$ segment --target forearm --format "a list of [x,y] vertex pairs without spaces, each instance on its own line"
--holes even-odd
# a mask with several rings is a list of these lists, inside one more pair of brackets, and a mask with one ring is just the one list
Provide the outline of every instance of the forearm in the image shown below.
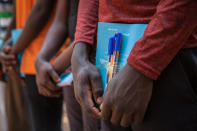
[[24,29],[23,27],[23,31],[15,45],[13,46],[12,53],[17,54],[24,50],[34,39],[41,31],[46,24],[48,20],[50,17],[51,13],[53,9],[53,3],[55,2],[47,2],[50,4],[43,5],[45,4],[41,5],[40,6],[39,2],[35,4],[35,5],[31,11],[29,16],[27,20]]
[[48,61],[54,56],[63,44],[65,40],[67,37],[67,28],[65,24],[57,21],[58,22],[54,22],[54,23],[50,29],[47,36],[45,41],[43,45],[39,54],[38,59],[40,58]]
[[157,5],[157,10],[155,14],[149,24],[143,36],[135,45],[128,59],[128,63],[146,76],[152,79],[156,80],[161,73],[173,59],[179,51],[184,45],[190,36],[197,25],[197,18],[195,14],[197,3],[196,1],[188,0],[178,0],[180,1],[172,0],[162,0],[158,6]]
[[55,19],[48,33],[45,41],[38,57],[38,59],[41,58],[45,60],[48,60],[53,57],[60,48],[61,46],[64,42],[67,37],[67,29],[68,17],[69,5],[68,7],[69,0],[59,0],[57,6],[56,12]]
[[90,45],[86,43],[79,42],[77,43],[76,44],[73,51],[71,62],[73,69],[76,69],[76,73],[77,71],[77,67],[82,67],[86,65],[88,62],[89,64],[89,57],[90,49],[91,49]]
[[8,28],[6,32],[5,39],[4,37],[4,42],[6,42],[10,37],[11,39],[11,31],[16,28],[16,19],[15,15],[14,15]]
[[71,64],[71,57],[73,52],[74,44],[72,43],[61,55],[56,58],[52,65],[55,70],[58,74],[60,74],[66,70]]

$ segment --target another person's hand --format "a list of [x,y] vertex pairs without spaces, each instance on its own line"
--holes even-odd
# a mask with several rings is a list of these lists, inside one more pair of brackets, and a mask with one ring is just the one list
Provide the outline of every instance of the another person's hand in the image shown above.
[[11,48],[13,48],[9,45],[5,45],[4,48],[3,46],[0,52],[0,59],[3,67],[3,71],[6,72],[7,72],[12,69],[16,69],[15,68],[17,64],[17,60],[15,55],[13,54],[11,54]]
[[143,121],[144,116],[151,98],[152,94],[153,84],[153,80],[149,79],[127,64],[118,74],[114,76],[114,77],[110,82],[105,93],[101,107],[101,112],[104,119],[109,120],[114,124],[116,125],[120,125],[126,127],[131,125],[131,123],[134,124],[138,124]]
[[36,81],[39,93],[42,95],[49,97],[59,97],[61,96],[63,92],[61,87],[57,87],[56,85],[59,81],[60,83],[60,78],[59,76],[53,68],[51,64],[46,61],[42,59],[38,58],[35,65],[37,73],[36,74]]
[[74,86],[75,96],[77,100],[84,110],[90,115],[96,118],[101,118],[101,113],[97,105],[98,103],[98,105],[102,103],[102,92],[103,94],[102,87],[100,74],[99,72],[95,65],[92,64],[89,60],[89,56],[90,49],[89,45],[88,45],[84,43],[79,43],[77,44],[76,44],[73,52],[72,59],[71,64],[72,62],[72,68],[74,80]]

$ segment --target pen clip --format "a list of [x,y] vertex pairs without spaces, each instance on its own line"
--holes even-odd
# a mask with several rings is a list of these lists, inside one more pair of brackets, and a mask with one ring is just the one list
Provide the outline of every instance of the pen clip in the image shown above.
[[117,51],[120,51],[121,37],[121,33],[118,33],[114,36],[116,36],[115,49],[113,50]]

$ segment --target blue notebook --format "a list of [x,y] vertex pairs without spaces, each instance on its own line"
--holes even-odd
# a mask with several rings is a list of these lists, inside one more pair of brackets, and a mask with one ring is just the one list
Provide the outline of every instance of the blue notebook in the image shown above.
[[119,70],[123,68],[127,62],[127,59],[135,43],[142,37],[147,26],[147,24],[127,24],[111,23],[107,23],[99,22],[98,25],[97,41],[96,60],[96,65],[101,75],[102,81],[102,85],[105,91],[107,73],[108,63],[109,58],[108,55],[108,47],[109,39],[115,35],[117,33],[121,33],[121,41],[119,58],[117,67],[118,69]]
[[59,87],[64,87],[71,86],[73,81],[73,76],[72,72],[68,73],[63,73],[61,76],[61,81],[56,85]]

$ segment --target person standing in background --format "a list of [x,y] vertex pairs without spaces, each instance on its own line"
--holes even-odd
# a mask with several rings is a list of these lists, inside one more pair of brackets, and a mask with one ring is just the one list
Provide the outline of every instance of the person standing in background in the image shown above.
[[[0,124],[4,124],[0,127],[2,128],[7,125],[7,129],[2,129],[2,131],[14,131],[29,130],[29,119],[28,119],[26,106],[24,100],[24,96],[23,92],[24,82],[21,77],[13,71],[12,71],[7,75],[3,74],[3,78],[6,82],[7,83],[6,85],[5,92],[0,92],[3,93],[4,93],[5,98],[2,100],[6,102],[5,103],[6,113],[5,114],[6,118],[2,117],[0,118],[3,119],[5,122],[7,119],[7,124],[3,123]],[[8,22],[9,19],[7,17],[6,20],[1,20],[1,24],[4,24],[0,28],[4,28],[5,26],[5,24],[9,24],[8,29],[7,27],[5,35],[3,38],[4,43],[3,44],[1,48],[0,55],[0,57],[1,59],[4,53],[5,52],[3,52],[5,48],[10,48],[12,44],[11,33],[12,30],[16,28],[15,1],[13,0],[5,0],[7,1],[3,1],[3,3],[8,3],[10,4],[2,5],[1,4],[0,10],[3,11],[7,10],[8,7],[12,7],[12,9],[9,8],[10,12],[12,12],[12,15],[11,22]],[[24,12],[27,10],[23,10]]]
[[20,53],[24,51],[21,64],[20,71],[21,73],[25,74],[25,82],[26,86],[24,88],[24,92],[26,104],[27,104],[28,114],[30,118],[31,131],[61,131],[62,102],[62,89],[53,90],[51,94],[47,91],[43,89],[46,94],[53,98],[46,97],[38,94],[38,89],[36,83],[35,77],[36,71],[34,67],[35,61],[44,41],[45,37],[52,22],[53,21],[56,8],[56,4],[59,0],[54,0],[50,1],[46,0],[16,0],[16,28],[19,29],[23,29],[23,30],[15,45],[8,49],[3,55],[2,60],[5,70],[9,71],[14,69],[16,65],[16,56]]
[[[52,64],[50,64],[50,58],[52,58],[56,53],[64,42],[67,37],[69,37],[71,42],[69,43],[72,43],[74,39],[74,36],[77,18],[77,14],[78,4],[79,0],[59,0],[58,2],[58,6],[55,18],[53,23],[48,33],[44,43],[40,52],[37,58],[35,66],[37,71],[36,78],[37,85],[39,89],[44,89],[48,90],[57,88],[57,83],[60,79],[59,75],[62,73],[70,66],[71,62],[71,58],[74,45],[75,44],[69,44],[71,45],[67,48],[66,48],[64,52],[58,56]],[[95,119],[88,116],[87,113],[82,110],[80,106],[76,100],[74,96],[74,89],[73,84],[72,86],[68,86],[64,87],[64,99],[66,104],[67,114],[69,121],[71,131],[99,131],[100,129],[100,120]],[[41,90],[40,94],[46,95]]]

